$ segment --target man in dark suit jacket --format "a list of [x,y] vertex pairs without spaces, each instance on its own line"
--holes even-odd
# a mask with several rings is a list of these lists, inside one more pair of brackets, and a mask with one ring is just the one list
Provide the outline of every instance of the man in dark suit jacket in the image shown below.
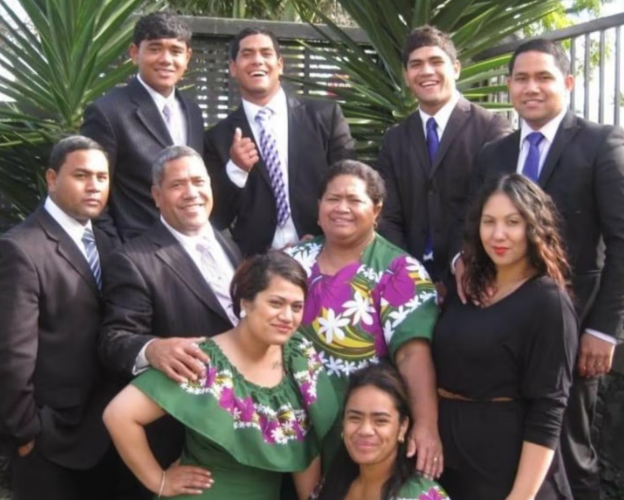
[[380,228],[381,234],[422,261],[436,283],[448,276],[449,264],[458,248],[453,239],[452,222],[459,211],[463,210],[468,194],[469,182],[479,152],[484,144],[507,134],[511,131],[510,125],[503,118],[467,101],[457,93],[455,82],[460,72],[460,66],[452,40],[444,33],[432,27],[427,26],[412,30],[406,41],[402,56],[405,80],[419,103],[419,109],[386,133],[376,167],[384,178],[388,192],[384,206]]
[[101,318],[101,269],[99,263],[112,248],[112,242],[90,222],[104,208],[108,194],[109,176],[106,154],[101,146],[86,137],[73,136],[62,140],[53,147],[46,176],[49,197],[31,216],[0,238],[0,394],[0,440],[8,446],[13,472],[13,490],[16,500],[68,500],[90,498],[110,499],[108,486],[114,485],[115,479],[104,458],[112,447],[101,419],[102,412],[111,394],[98,361],[96,347]]
[[87,107],[84,116],[81,133],[99,142],[106,150],[110,159],[111,179],[111,194],[108,210],[95,223],[108,233],[125,241],[142,233],[158,219],[158,213],[150,194],[152,161],[163,148],[175,144],[188,145],[202,154],[204,125],[198,105],[175,88],[185,72],[192,53],[190,46],[191,30],[181,19],[172,14],[160,12],[140,18],[135,27],[133,42],[130,48],[130,56],[138,68],[138,74],[124,87],[116,88]]
[[294,98],[285,94],[280,84],[283,62],[275,36],[267,30],[248,27],[235,37],[230,50],[230,73],[238,81],[243,101],[239,108],[207,132],[205,160],[214,186],[215,208],[212,217],[213,224],[220,229],[230,228],[233,237],[245,255],[263,252],[269,248],[280,248],[298,241],[305,234],[319,235],[317,207],[320,182],[329,165],[339,160],[354,157],[353,143],[348,126],[337,103]]
[[577,117],[572,111],[566,110],[565,99],[574,82],[569,70],[570,63],[560,46],[540,39],[527,42],[516,49],[511,61],[508,83],[512,104],[523,120],[522,129],[491,144],[483,150],[475,180],[475,188],[488,178],[506,173],[521,172],[535,180],[553,199],[563,218],[563,230],[572,270],[572,283],[582,330],[577,368],[562,432],[561,449],[575,500],[594,500],[600,497],[597,458],[591,439],[591,429],[598,388],[599,377],[610,370],[616,344],[624,339],[622,324],[624,312],[624,129],[596,124]]
[[[236,245],[213,230],[208,220],[212,205],[210,181],[202,158],[193,149],[183,146],[173,146],[166,149],[155,159],[153,173],[153,195],[161,214],[160,221],[143,235],[125,244],[113,253],[109,259],[104,294],[106,307],[99,347],[100,356],[106,367],[128,379],[149,366],[159,369],[178,382],[196,377],[203,371],[206,358],[196,345],[200,337],[209,337],[231,329],[237,320],[233,313],[229,285],[235,268],[241,259]],[[167,467],[180,456],[184,429],[168,416],[148,427],[150,444],[162,466]],[[145,489],[144,497],[152,498]]]

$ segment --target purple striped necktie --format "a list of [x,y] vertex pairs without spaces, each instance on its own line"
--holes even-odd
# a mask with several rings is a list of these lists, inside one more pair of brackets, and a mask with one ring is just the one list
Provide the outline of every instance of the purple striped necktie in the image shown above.
[[270,130],[270,119],[273,115],[273,111],[269,107],[264,107],[258,112],[255,119],[260,127],[260,152],[264,161],[270,180],[272,189],[276,200],[277,216],[277,222],[279,227],[283,227],[290,216],[290,212],[278,150],[276,141]]

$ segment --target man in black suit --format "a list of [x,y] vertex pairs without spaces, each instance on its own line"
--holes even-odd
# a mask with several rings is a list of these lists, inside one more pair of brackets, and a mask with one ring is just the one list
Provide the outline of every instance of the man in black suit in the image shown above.
[[0,440],[8,445],[13,473],[13,491],[16,500],[81,500],[87,498],[110,499],[108,486],[116,484],[108,458],[110,442],[101,420],[102,411],[111,395],[97,359],[96,341],[101,321],[101,263],[113,245],[102,232],[92,227],[91,220],[100,214],[106,203],[109,187],[108,160],[102,147],[87,137],[74,136],[63,139],[53,147],[46,176],[48,196],[44,203],[25,221],[0,237],[0,394]]
[[510,62],[508,84],[511,102],[523,121],[520,130],[487,146],[483,150],[474,184],[476,189],[487,178],[505,173],[520,172],[536,181],[553,199],[563,218],[563,230],[572,270],[572,283],[582,330],[577,366],[561,437],[561,450],[575,500],[595,500],[600,497],[597,458],[591,439],[591,430],[600,376],[610,371],[616,344],[624,339],[622,324],[624,309],[624,132],[621,128],[593,123],[578,117],[565,107],[566,96],[574,84],[569,61],[561,47],[549,41],[537,39],[525,43],[516,49]]
[[391,241],[424,262],[434,282],[439,283],[448,276],[449,266],[459,244],[453,240],[452,221],[463,208],[468,195],[469,183],[479,152],[484,144],[509,133],[511,129],[505,119],[467,101],[456,91],[456,81],[460,73],[460,66],[453,43],[448,35],[428,25],[412,31],[406,41],[402,55],[405,81],[418,101],[420,108],[386,133],[376,167],[384,178],[388,192],[383,212],[380,233]]
[[[100,356],[106,367],[127,379],[151,365],[178,382],[198,378],[207,360],[196,344],[200,337],[209,337],[231,329],[237,321],[232,309],[229,287],[235,268],[241,259],[236,245],[213,230],[208,220],[213,205],[210,181],[203,160],[194,149],[184,146],[171,146],[160,153],[154,161],[152,193],[161,215],[160,220],[150,230],[120,247],[109,258],[104,294],[106,309],[99,346]],[[168,417],[153,424],[147,431],[151,446],[162,466],[167,467],[180,456],[184,428]],[[146,498],[152,498],[145,489]]]
[[238,82],[242,96],[242,106],[207,132],[205,161],[214,185],[215,207],[212,218],[214,225],[221,229],[230,228],[232,235],[244,254],[260,253],[269,248],[281,248],[296,242],[306,234],[321,234],[317,222],[317,203],[320,181],[329,165],[339,160],[354,157],[353,144],[348,125],[337,103],[296,98],[286,95],[280,84],[283,62],[277,40],[271,32],[256,28],[246,28],[235,37],[230,48],[230,73]]
[[138,74],[124,87],[116,88],[87,107],[84,116],[81,133],[99,142],[106,150],[110,159],[111,181],[111,194],[108,210],[95,223],[108,233],[125,241],[142,233],[158,219],[158,213],[150,194],[152,161],[162,149],[173,144],[190,146],[202,154],[204,126],[201,112],[197,104],[188,98],[175,87],[184,74],[192,53],[190,46],[191,34],[190,28],[178,17],[169,13],[159,12],[140,18],[135,27],[133,41],[129,51],[132,60],[138,67]]

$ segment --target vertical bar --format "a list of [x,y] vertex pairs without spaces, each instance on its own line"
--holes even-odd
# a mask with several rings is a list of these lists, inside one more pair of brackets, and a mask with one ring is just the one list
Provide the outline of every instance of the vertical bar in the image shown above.
[[599,60],[599,110],[598,119],[599,123],[604,123],[605,94],[605,43],[606,35],[605,30],[600,31]]
[[[576,79],[576,42],[577,38],[570,38],[570,63],[571,61],[570,69],[571,75]],[[574,85],[571,91],[570,96],[570,103],[569,108],[574,112],[576,108],[575,106],[576,96],[576,86]]]
[[614,125],[620,125],[620,108],[623,103],[624,97],[621,90],[621,65],[622,51],[621,30],[621,26],[617,26],[616,29],[615,54],[615,85],[614,94],[615,98],[614,115]]
[[590,74],[590,62],[591,43],[590,34],[586,33],[584,37],[585,44],[584,51],[584,99],[583,116],[585,119],[589,119],[590,86],[591,75]]

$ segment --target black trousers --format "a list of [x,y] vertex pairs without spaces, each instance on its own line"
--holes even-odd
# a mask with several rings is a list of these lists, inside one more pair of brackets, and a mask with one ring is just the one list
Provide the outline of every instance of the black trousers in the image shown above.
[[560,443],[564,463],[574,500],[595,500],[600,498],[600,481],[598,463],[598,457],[591,437],[599,386],[599,378],[582,378],[575,372],[563,424]]

